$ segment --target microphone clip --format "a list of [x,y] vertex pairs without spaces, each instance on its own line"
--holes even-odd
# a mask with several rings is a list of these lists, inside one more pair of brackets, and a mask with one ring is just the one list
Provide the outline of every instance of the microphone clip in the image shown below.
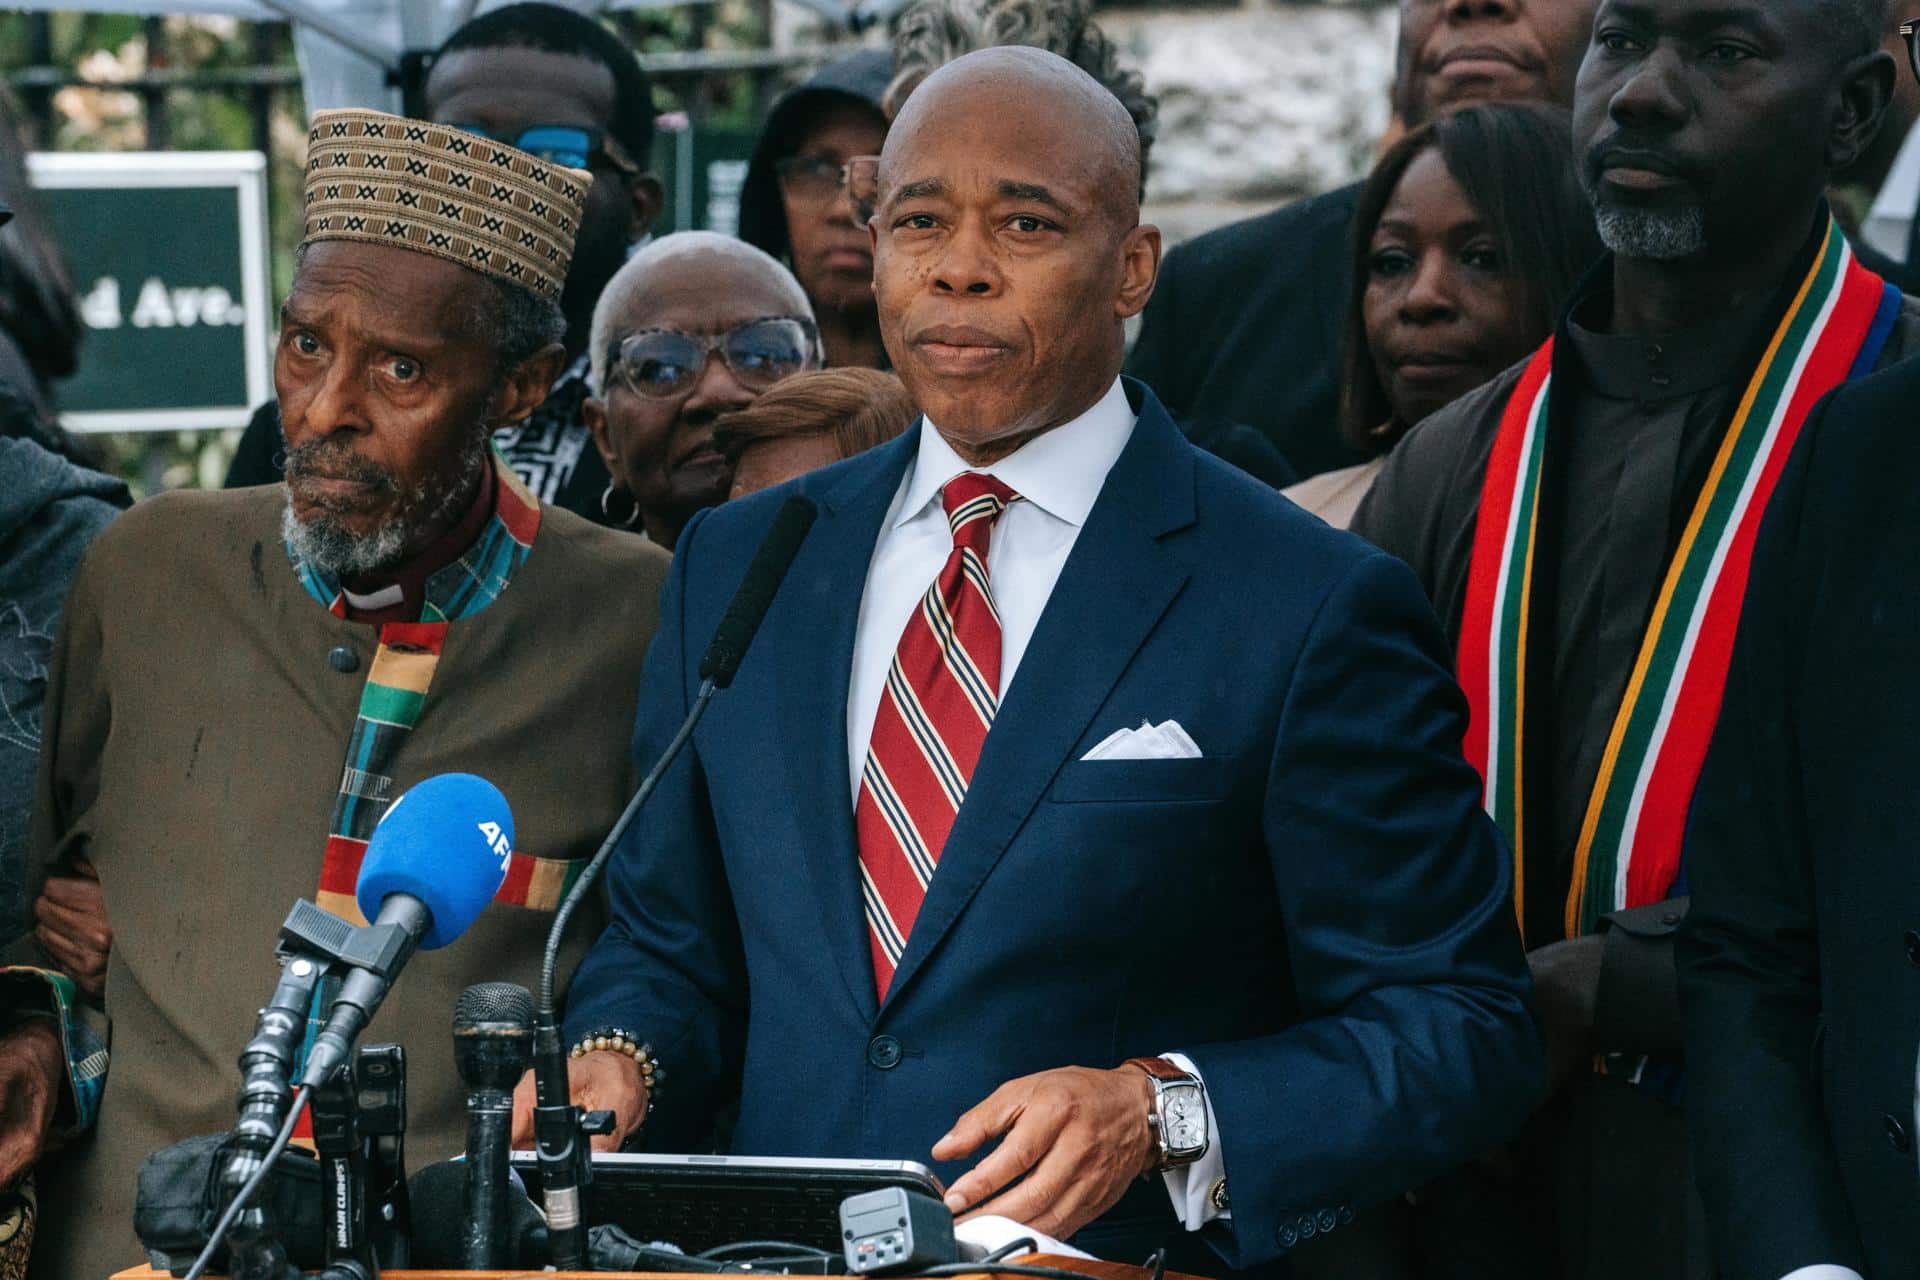
[[394,924],[355,925],[303,898],[298,901],[282,925],[279,947],[281,954],[304,954],[366,971],[390,983],[412,953],[415,941],[406,929]]

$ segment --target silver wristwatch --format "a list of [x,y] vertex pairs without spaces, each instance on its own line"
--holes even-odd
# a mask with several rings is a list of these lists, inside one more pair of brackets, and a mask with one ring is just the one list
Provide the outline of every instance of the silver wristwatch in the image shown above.
[[1164,1058],[1133,1058],[1124,1064],[1142,1069],[1152,1083],[1156,1097],[1148,1117],[1158,1156],[1153,1171],[1157,1173],[1193,1164],[1207,1153],[1210,1143],[1207,1101],[1203,1081]]

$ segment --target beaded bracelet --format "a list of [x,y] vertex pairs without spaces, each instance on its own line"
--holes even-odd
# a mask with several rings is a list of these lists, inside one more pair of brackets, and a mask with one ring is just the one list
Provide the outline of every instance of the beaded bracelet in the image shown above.
[[665,1072],[653,1055],[650,1046],[623,1029],[609,1027],[596,1030],[586,1035],[571,1050],[570,1057],[577,1059],[590,1052],[605,1051],[623,1054],[635,1060],[640,1069],[643,1081],[648,1091],[648,1111],[652,1110],[654,1098],[664,1082]]

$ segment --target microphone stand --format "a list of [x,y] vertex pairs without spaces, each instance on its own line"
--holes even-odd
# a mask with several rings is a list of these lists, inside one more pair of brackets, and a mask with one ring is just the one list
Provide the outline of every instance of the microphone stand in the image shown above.
[[729,686],[818,512],[813,501],[797,494],[787,498],[756,551],[699,665],[700,685],[686,717],[559,908],[546,941],[536,1008],[533,1055],[536,1089],[534,1128],[549,1230],[550,1260],[558,1270],[582,1269],[585,1265],[587,1232],[583,1197],[592,1175],[588,1137],[611,1133],[614,1116],[603,1111],[585,1114],[571,1102],[567,1057],[556,1016],[554,991],[559,949],[569,920],[594,883],[637,814],[686,745],[716,692]]
[[547,1237],[553,1265],[563,1271],[584,1267],[589,1248],[583,1195],[594,1176],[588,1137],[612,1132],[612,1113],[597,1110],[582,1116],[566,1080],[566,1051],[553,1007],[553,974],[559,965],[565,928],[643,805],[692,736],[715,693],[731,685],[762,622],[818,514],[813,502],[797,492],[779,507],[701,658],[701,686],[678,731],[657,760],[556,912],[540,964],[540,1000],[534,1010],[534,1146],[540,1150],[541,1193],[547,1210]]
[[[255,1035],[239,1057],[243,1078],[233,1149],[222,1172],[221,1184],[230,1203],[268,1160],[291,1103],[290,1075],[302,1040],[313,995],[330,966],[304,954],[294,953],[287,958],[269,1005],[259,1013]],[[256,1202],[241,1209],[228,1234],[228,1273],[235,1280],[280,1280],[300,1274],[291,1265],[264,1206]]]
[[583,1197],[591,1182],[590,1137],[612,1132],[613,1114],[604,1111],[585,1113],[571,1102],[567,1065],[568,1055],[555,1014],[554,990],[559,950],[567,922],[652,792],[691,736],[719,687],[711,676],[702,683],[690,711],[671,742],[643,781],[557,912],[544,951],[532,1049],[536,1091],[534,1125],[552,1263],[559,1270],[581,1269],[586,1263],[586,1226]]

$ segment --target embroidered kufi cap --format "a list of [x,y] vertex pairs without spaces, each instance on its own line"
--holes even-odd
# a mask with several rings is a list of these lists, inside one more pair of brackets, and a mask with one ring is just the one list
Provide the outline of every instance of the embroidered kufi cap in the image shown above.
[[332,110],[315,113],[309,136],[304,243],[335,239],[384,244],[441,257],[557,300],[564,284],[591,175],[538,157],[487,138],[442,125],[365,110]]

